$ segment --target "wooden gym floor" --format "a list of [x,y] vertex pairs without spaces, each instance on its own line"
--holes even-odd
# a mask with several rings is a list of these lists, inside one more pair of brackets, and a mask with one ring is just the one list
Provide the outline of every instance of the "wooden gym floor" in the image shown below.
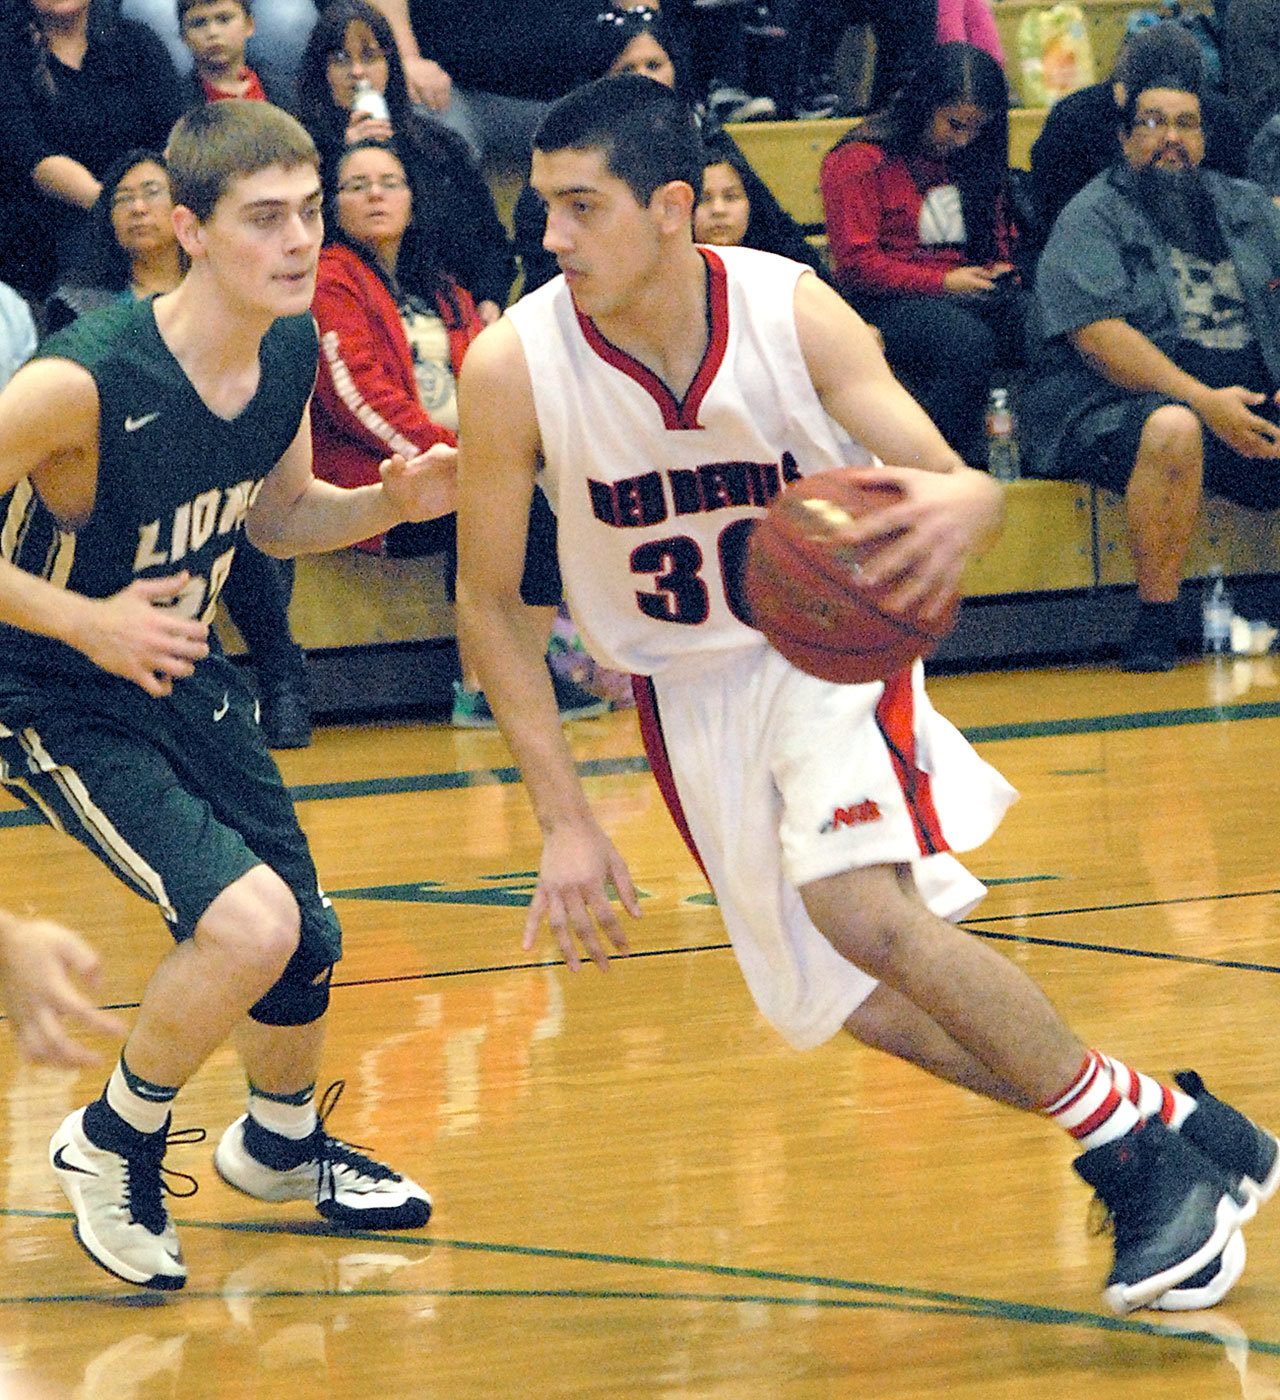
[[[0,1037],[0,1397],[134,1397],[754,1397],[988,1400],[1280,1397],[1280,1207],[1248,1227],[1249,1268],[1233,1295],[1213,1313],[1112,1319],[1098,1297],[1110,1246],[1087,1232],[1088,1193],[1070,1170],[1070,1145],[1045,1123],[994,1108],[840,1040],[804,1056],[788,1050],[751,1008],[716,915],[643,767],[633,715],[577,724],[572,735],[593,797],[647,896],[631,959],[607,975],[567,973],[544,943],[526,957],[518,936],[539,843],[500,738],[412,724],[321,730],[311,751],[282,756],[324,879],[345,921],[348,953],[336,977],[327,1076],[347,1080],[333,1130],[375,1150],[431,1187],[438,1210],[427,1232],[355,1237],[329,1233],[304,1206],[268,1207],[237,1196],[214,1176],[206,1145],[170,1149],[169,1164],[200,1178],[199,1195],[172,1203],[192,1275],[185,1293],[153,1297],[112,1281],[79,1252],[44,1154],[60,1117],[95,1094],[103,1075],[25,1069]],[[969,859],[992,893],[968,925],[1034,974],[1089,1040],[1162,1076],[1187,1064],[1263,1121],[1280,1127],[1275,1021],[1280,882],[1275,775],[1280,723],[1280,666],[1266,658],[1143,678],[1085,669],[937,679],[934,698],[1024,793],[994,841]],[[167,938],[159,919],[67,840],[34,825],[0,801],[3,904],[37,909],[81,928],[106,956],[106,1001],[129,1012]],[[183,1094],[176,1122],[218,1132],[241,1109],[242,1085],[230,1054],[212,1060]]]

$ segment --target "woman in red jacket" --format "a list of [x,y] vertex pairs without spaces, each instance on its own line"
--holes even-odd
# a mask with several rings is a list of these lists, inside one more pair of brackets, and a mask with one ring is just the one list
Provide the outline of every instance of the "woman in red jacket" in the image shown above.
[[1023,300],[1012,262],[1013,233],[1008,217],[1008,94],[1003,72],[992,57],[970,44],[948,42],[935,49],[887,111],[852,129],[823,160],[821,183],[828,239],[836,284],[861,313],[881,330],[889,363],[958,452],[973,465],[984,465],[983,413],[994,368],[1021,362],[1023,334]]
[[[456,379],[466,348],[482,328],[471,295],[439,269],[413,222],[413,195],[399,156],[389,144],[369,142],[352,147],[338,163],[331,201],[331,242],[321,251],[313,310],[320,332],[320,366],[312,412],[315,474],[346,488],[378,482],[380,462],[395,452],[410,458],[441,442],[456,446]],[[363,541],[360,548],[402,555],[433,552],[444,547],[449,532],[439,521],[398,525],[386,536]]]
[[[321,251],[313,310],[320,332],[320,367],[311,411],[315,475],[347,488],[379,481],[379,464],[394,452],[411,459],[436,443],[457,444],[456,380],[466,349],[482,328],[472,296],[439,267],[428,238],[414,220],[415,195],[394,145],[367,140],[351,146],[337,159],[328,220],[331,242]],[[523,589],[526,602],[539,609],[536,623],[545,644],[562,588],[555,560],[554,520],[538,492],[530,526],[530,548]],[[359,547],[400,557],[444,552],[451,596],[456,572],[455,520],[452,515],[431,521],[397,525],[385,535],[363,541]],[[454,723],[467,727],[493,727],[493,719],[482,694],[469,681],[464,661],[464,683],[455,687]],[[564,719],[602,713],[608,705],[557,675],[553,677]]]

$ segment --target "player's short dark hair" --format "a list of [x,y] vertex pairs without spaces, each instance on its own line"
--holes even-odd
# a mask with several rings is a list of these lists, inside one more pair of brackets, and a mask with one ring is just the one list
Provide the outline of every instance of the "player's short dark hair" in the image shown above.
[[704,155],[702,142],[693,113],[672,90],[646,77],[627,74],[604,78],[573,91],[553,104],[538,126],[533,143],[535,151],[551,153],[563,150],[600,150],[611,173],[625,182],[638,202],[646,206],[656,190],[673,180],[688,183],[695,193],[700,189]]
[[308,164],[319,169],[319,156],[312,138],[295,118],[269,103],[243,99],[228,99],[197,106],[181,118],[171,132],[165,153],[175,205],[186,206],[204,223],[235,179],[275,166],[291,169]]
[[[201,5],[221,3],[221,0],[177,0],[177,15],[180,29],[184,24],[187,14],[192,8]],[[248,18],[252,19],[253,15],[252,0],[230,0],[230,2],[238,5]]]

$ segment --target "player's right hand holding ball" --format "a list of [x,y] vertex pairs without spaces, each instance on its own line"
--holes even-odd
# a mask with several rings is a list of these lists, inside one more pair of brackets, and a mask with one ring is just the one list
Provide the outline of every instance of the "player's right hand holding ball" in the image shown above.
[[[885,492],[885,508],[860,516],[849,528],[849,542],[856,545],[882,540],[865,567],[868,584],[900,581],[889,597],[893,605],[907,610],[926,598],[934,599],[940,615],[958,590],[967,560],[987,546],[999,531],[1004,511],[1004,489],[986,473],[962,466],[946,472],[888,466],[867,468],[855,474],[871,485],[891,482],[900,489],[895,493]],[[926,620],[931,615],[926,605],[919,611]]]

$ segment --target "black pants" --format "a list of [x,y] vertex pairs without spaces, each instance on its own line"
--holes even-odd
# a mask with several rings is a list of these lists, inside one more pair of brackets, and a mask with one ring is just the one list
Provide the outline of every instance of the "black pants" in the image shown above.
[[303,686],[305,673],[304,653],[291,635],[288,614],[294,579],[293,560],[276,560],[242,539],[238,544],[234,561],[221,596],[228,613],[245,641],[258,678],[260,690],[264,692],[284,687],[296,688]]
[[[524,570],[520,589],[522,599],[528,606],[556,606],[563,600],[563,587],[558,563],[556,518],[541,488],[535,487],[531,500]],[[440,553],[444,558],[446,591],[449,601],[456,602],[457,552],[456,515],[451,514],[424,522],[406,522],[392,528],[386,535],[386,552],[389,557],[410,558]]]
[[881,331],[890,367],[958,453],[971,465],[985,466],[985,409],[994,371],[1022,364],[1025,301],[1015,287],[1009,294],[993,295],[987,299],[913,295],[852,298],[859,311]]

